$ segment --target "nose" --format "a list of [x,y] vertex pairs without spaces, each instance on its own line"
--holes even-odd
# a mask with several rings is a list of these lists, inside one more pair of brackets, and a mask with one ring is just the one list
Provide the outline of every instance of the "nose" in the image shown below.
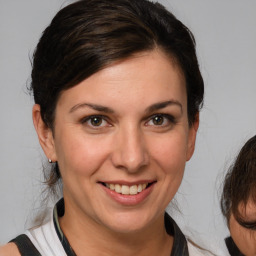
[[139,171],[144,167],[148,165],[149,161],[149,156],[144,138],[142,133],[139,128],[133,127],[127,127],[124,129],[120,129],[115,137],[114,146],[113,144],[114,149],[112,153],[112,159],[113,165],[117,168],[125,170],[131,173],[135,173]]

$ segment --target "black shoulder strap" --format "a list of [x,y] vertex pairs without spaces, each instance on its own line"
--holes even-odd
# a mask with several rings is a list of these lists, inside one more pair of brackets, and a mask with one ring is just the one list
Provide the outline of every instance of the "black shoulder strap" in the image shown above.
[[168,234],[174,237],[173,247],[172,249],[171,256],[189,256],[188,246],[187,245],[187,241],[184,235],[174,220],[166,213],[165,214],[165,227]]
[[234,242],[232,238],[233,237],[227,237],[226,239],[225,237],[225,242],[229,252],[231,256],[244,256],[239,250],[235,243]]
[[22,256],[41,256],[41,255],[31,241],[27,235],[23,234],[22,234],[10,241],[11,242],[15,243],[18,248],[19,251]]

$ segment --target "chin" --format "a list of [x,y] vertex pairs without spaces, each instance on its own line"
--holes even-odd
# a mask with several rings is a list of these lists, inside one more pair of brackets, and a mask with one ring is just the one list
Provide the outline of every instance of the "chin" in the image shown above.
[[114,233],[123,234],[132,234],[140,232],[144,230],[145,229],[145,225],[142,225],[138,223],[130,223],[126,222],[128,223],[115,223],[119,225],[112,225],[109,227]]
[[145,229],[149,226],[152,221],[153,218],[150,218],[150,216],[146,216],[146,214],[141,214],[143,213],[137,214],[129,212],[127,213],[122,213],[115,215],[113,214],[109,220],[107,220],[108,224],[106,222],[106,226],[111,230],[117,233],[126,234],[143,231]]

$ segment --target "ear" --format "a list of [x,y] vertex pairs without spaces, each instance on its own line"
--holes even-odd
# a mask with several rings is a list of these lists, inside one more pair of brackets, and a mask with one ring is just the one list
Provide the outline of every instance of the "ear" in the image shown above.
[[197,113],[196,116],[194,123],[189,127],[188,141],[187,148],[187,153],[186,160],[189,161],[192,156],[194,152],[195,147],[196,137],[199,125],[199,113]]
[[40,105],[36,104],[33,107],[32,114],[34,126],[38,136],[39,142],[47,158],[52,160],[52,162],[56,162],[57,160],[56,156],[54,140],[53,135],[52,129],[48,127],[42,119],[41,114]]

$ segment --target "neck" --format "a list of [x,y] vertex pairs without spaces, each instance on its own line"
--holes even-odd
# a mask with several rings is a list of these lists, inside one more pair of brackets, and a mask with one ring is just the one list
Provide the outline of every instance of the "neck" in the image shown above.
[[71,246],[78,256],[83,255],[93,256],[97,255],[106,256],[115,255],[130,256],[136,255],[140,256],[149,255],[169,256],[172,249],[173,241],[173,237],[169,236],[166,232],[164,224],[164,212],[157,220],[141,230],[125,233],[115,232],[96,222],[86,216],[79,215],[79,211],[74,211],[70,210],[70,207],[67,207],[64,216],[59,219],[60,225],[63,232],[67,238]]

